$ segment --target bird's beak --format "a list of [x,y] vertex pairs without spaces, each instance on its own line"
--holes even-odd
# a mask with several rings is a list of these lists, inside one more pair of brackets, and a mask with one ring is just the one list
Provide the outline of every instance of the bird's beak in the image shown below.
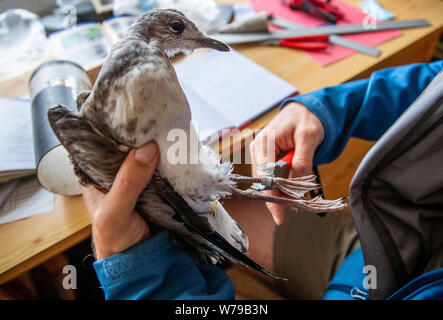
[[209,48],[214,49],[220,51],[230,51],[229,47],[225,44],[224,43],[214,39],[207,37],[203,38],[198,40],[198,41],[202,49],[203,48]]

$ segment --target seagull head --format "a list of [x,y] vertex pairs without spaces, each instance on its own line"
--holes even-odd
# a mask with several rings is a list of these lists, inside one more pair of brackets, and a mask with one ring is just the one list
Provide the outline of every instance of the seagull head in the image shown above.
[[201,48],[209,48],[221,51],[229,51],[229,47],[221,42],[206,36],[199,30],[195,24],[179,11],[172,9],[155,9],[141,15],[137,20],[133,26],[133,30],[143,37],[148,41],[156,41],[162,50],[164,50],[169,57],[179,52],[186,52]]

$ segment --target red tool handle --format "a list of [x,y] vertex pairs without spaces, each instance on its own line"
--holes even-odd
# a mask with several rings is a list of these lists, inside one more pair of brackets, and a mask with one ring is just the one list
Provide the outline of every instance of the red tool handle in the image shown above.
[[294,157],[295,152],[294,148],[293,150],[289,151],[286,155],[279,160],[280,161],[282,161],[288,164],[288,168],[291,165],[293,157]]
[[305,42],[293,42],[286,40],[281,40],[279,44],[280,46],[285,47],[296,49],[299,49],[311,51],[317,51],[324,50],[328,47],[325,43]]
[[280,41],[280,46],[292,48],[297,49],[302,49],[312,51],[316,51],[323,50],[327,48],[327,44],[326,43],[329,39],[329,35],[315,35],[313,36],[307,36],[291,37],[285,38]]
[[306,41],[304,40],[311,41],[323,41],[327,42],[329,39],[329,35],[309,35],[307,36],[302,36],[288,37],[283,39],[283,40],[296,41]]

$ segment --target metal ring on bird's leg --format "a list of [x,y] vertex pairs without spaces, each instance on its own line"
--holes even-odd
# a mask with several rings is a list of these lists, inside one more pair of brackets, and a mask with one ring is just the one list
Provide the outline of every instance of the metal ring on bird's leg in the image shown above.
[[273,184],[274,180],[273,177],[267,176],[262,176],[260,182],[263,185],[269,188],[273,188]]

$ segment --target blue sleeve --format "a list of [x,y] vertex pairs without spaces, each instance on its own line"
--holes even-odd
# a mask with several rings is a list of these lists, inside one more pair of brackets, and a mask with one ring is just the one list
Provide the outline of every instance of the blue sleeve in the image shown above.
[[368,140],[377,140],[415,100],[431,81],[443,68],[443,60],[427,64],[422,63],[390,68],[374,72],[369,79],[365,79],[325,88],[309,93],[290,98],[283,102],[282,107],[293,100],[306,106],[317,116],[324,126],[325,134],[324,140],[317,150],[314,159],[315,165],[331,162],[338,157],[344,148],[350,137],[356,137]]
[[219,267],[212,265],[201,265],[196,263],[182,250],[171,243],[167,231],[162,233],[125,251],[95,262],[94,267],[105,294],[105,299],[116,299],[120,300],[127,299],[133,300],[144,299],[180,300],[203,299],[234,299],[235,293],[231,280]]

